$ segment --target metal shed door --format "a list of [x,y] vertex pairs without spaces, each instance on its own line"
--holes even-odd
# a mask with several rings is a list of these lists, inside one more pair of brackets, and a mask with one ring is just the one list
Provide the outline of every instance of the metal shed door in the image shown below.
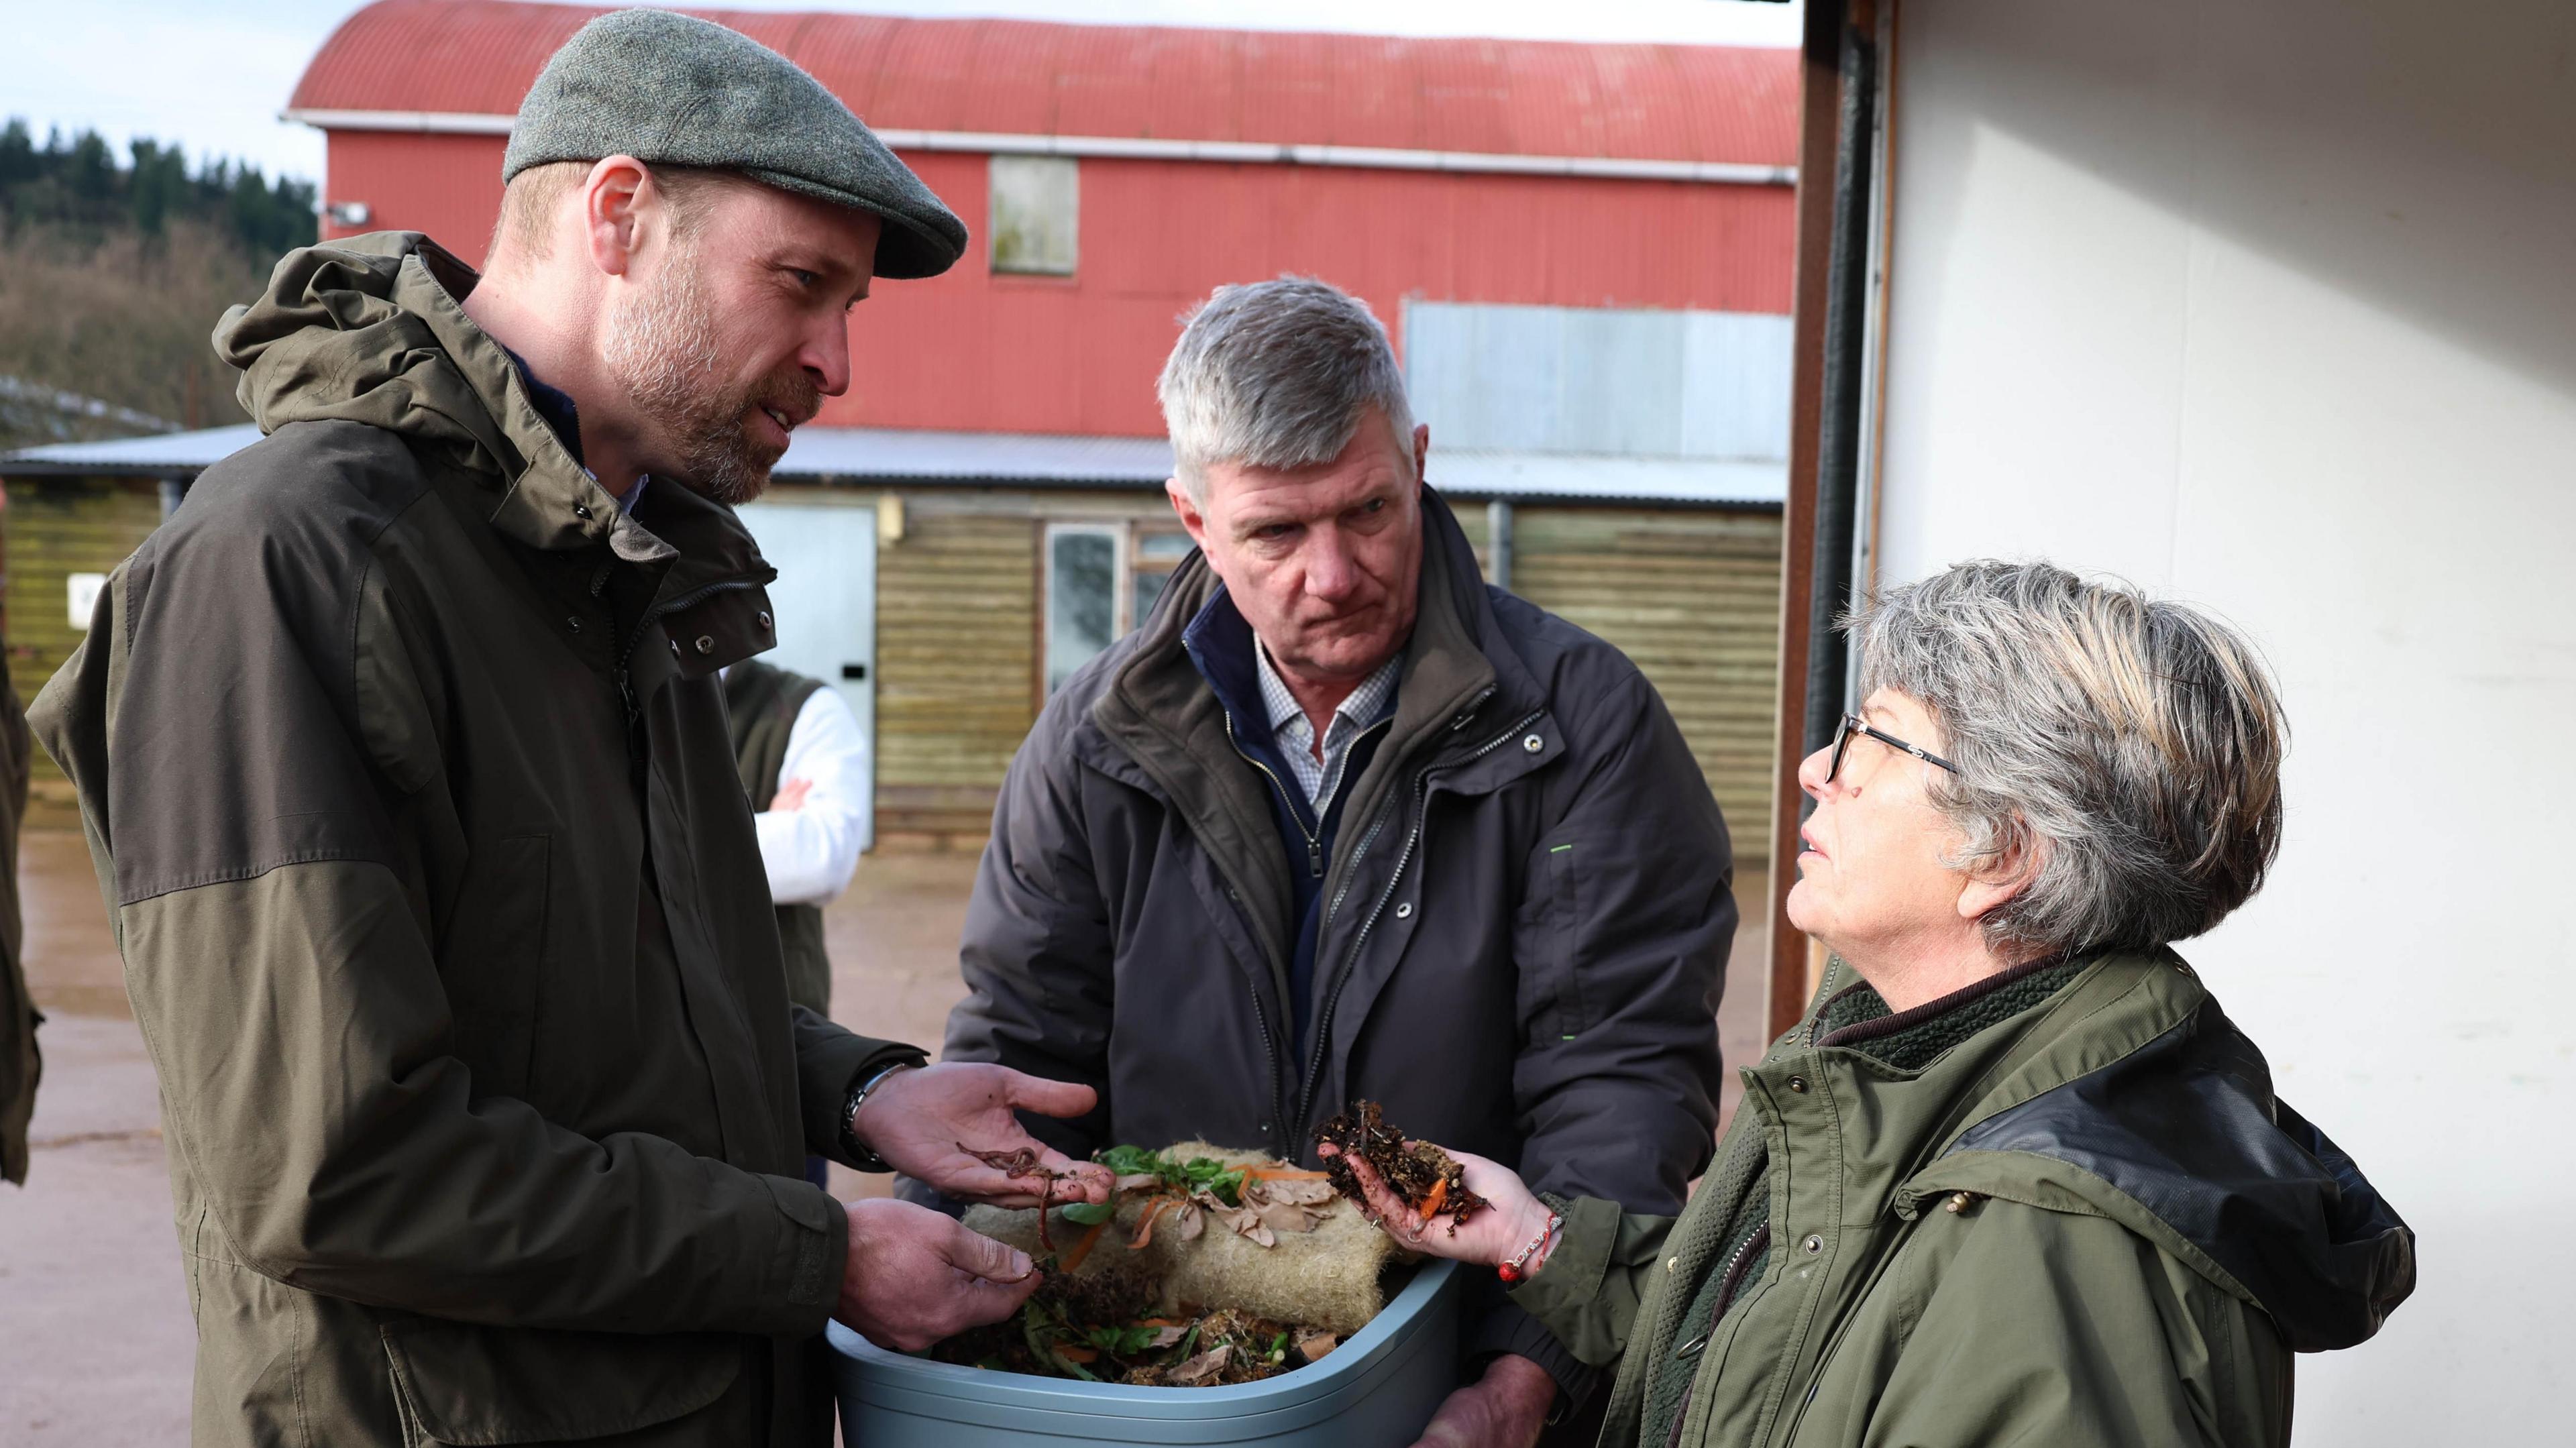
[[825,681],[840,692],[857,720],[866,760],[860,775],[861,848],[873,846],[876,512],[869,507],[778,502],[749,504],[737,510],[761,552],[780,575],[768,588],[777,627],[777,647],[764,658],[775,666]]

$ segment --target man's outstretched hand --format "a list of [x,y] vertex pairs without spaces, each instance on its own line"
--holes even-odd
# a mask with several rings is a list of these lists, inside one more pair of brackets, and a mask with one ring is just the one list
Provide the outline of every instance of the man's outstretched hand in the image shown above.
[[1026,1255],[972,1231],[942,1213],[898,1200],[880,1199],[846,1203],[849,1244],[835,1317],[880,1347],[913,1353],[972,1327],[999,1321],[1015,1313],[1043,1280]]
[[894,1073],[869,1093],[854,1124],[854,1133],[892,1167],[954,1197],[1022,1209],[1041,1204],[1037,1174],[1015,1176],[975,1155],[1027,1152],[1035,1167],[1057,1175],[1045,1199],[1057,1203],[1107,1201],[1115,1177],[1105,1166],[1073,1160],[1030,1137],[1014,1113],[1022,1109],[1057,1117],[1081,1116],[1095,1107],[1097,1095],[1091,1087],[1045,1080],[994,1064],[945,1063]]

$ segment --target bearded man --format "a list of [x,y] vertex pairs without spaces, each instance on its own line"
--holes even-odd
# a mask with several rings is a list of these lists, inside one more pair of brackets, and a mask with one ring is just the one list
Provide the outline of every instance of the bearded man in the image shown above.
[[[821,1445],[832,1440],[825,1318],[907,1349],[1014,1312],[1037,1282],[1027,1260],[933,1212],[887,1199],[840,1204],[802,1177],[806,1154],[925,1176],[960,1194],[1032,1206],[1027,1189],[966,1150],[1032,1150],[1013,1110],[1077,1115],[1094,1094],[992,1066],[926,1066],[915,1048],[859,1038],[789,1003],[761,856],[735,764],[717,671],[772,644],[766,567],[728,505],[756,496],[793,430],[849,385],[848,314],[876,277],[928,277],[959,257],[965,229],[842,105],[786,59],[711,23],[634,10],[596,19],[547,64],[515,123],[488,277],[417,234],[363,236],[294,253],[215,336],[266,439],[203,474],[183,508],[110,579],[87,640],[37,702],[40,736],[74,781],[161,1089],[177,1217],[197,1326],[195,1443]],[[1057,1197],[1106,1198],[1106,1172],[1082,1167]]]

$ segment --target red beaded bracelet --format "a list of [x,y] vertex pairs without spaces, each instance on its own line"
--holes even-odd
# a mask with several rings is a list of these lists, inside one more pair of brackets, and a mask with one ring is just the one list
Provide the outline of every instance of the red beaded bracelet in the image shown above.
[[1550,1218],[1539,1234],[1514,1257],[1498,1265],[1497,1274],[1501,1281],[1507,1284],[1517,1284],[1529,1276],[1526,1265],[1530,1257],[1541,1250],[1560,1229],[1563,1221],[1562,1216],[1551,1212]]

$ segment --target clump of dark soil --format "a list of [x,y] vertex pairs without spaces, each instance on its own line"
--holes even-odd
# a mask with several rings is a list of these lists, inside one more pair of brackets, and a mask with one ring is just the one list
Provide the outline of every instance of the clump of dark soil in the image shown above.
[[1438,1147],[1424,1142],[1407,1143],[1402,1132],[1388,1124],[1378,1103],[1356,1100],[1351,1112],[1332,1118],[1319,1129],[1316,1142],[1333,1144],[1337,1154],[1324,1157],[1330,1182],[1340,1194],[1367,1209],[1366,1197],[1349,1163],[1350,1158],[1364,1159],[1387,1185],[1423,1222],[1446,1213],[1451,1217],[1449,1232],[1490,1204],[1466,1186],[1462,1164]]

